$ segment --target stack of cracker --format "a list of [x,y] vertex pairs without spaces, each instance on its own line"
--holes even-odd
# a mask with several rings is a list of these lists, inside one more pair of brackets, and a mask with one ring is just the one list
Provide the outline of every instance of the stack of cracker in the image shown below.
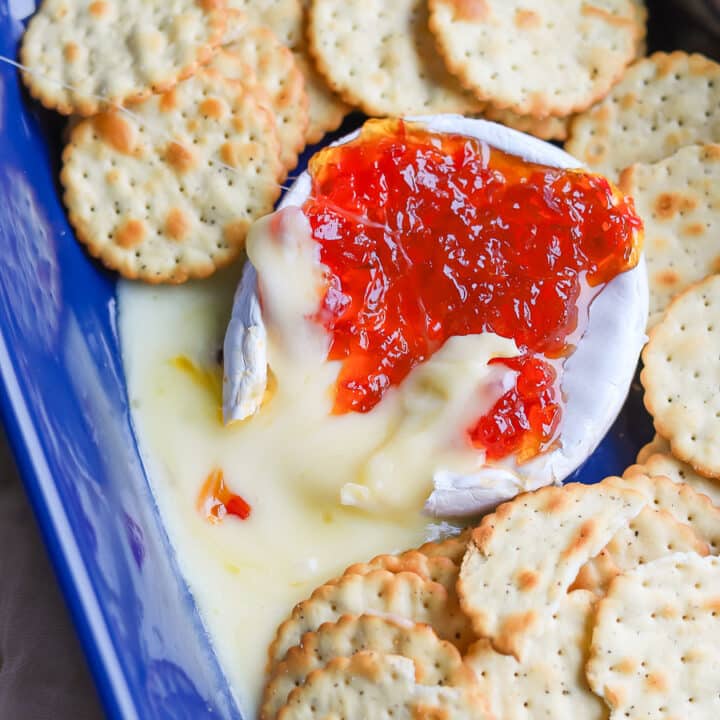
[[574,119],[566,149],[595,169],[618,181],[622,191],[632,196],[645,227],[644,251],[648,269],[650,293],[649,340],[643,353],[641,381],[645,391],[645,406],[652,415],[658,438],[638,459],[638,466],[630,472],[664,475],[687,482],[716,500],[720,495],[720,341],[720,247],[716,241],[720,233],[720,65],[700,55],[678,52],[656,54],[634,63],[602,102]]
[[649,477],[634,470],[626,478],[610,477],[595,485],[568,484],[521,495],[484,518],[478,527],[456,538],[349,567],[344,575],[317,589],[280,627],[269,651],[269,672],[260,718],[387,717],[399,718],[440,717],[515,720],[550,718],[714,718],[720,716],[720,560],[720,509],[690,486],[661,476]]
[[349,103],[359,106],[367,115],[404,115],[449,112],[480,115],[545,139],[566,139],[570,118],[602,99],[622,76],[627,66],[644,52],[647,14],[642,0],[574,0],[560,3],[543,0],[414,0],[347,2],[343,0],[311,0],[308,31],[310,50],[329,85]]
[[250,222],[271,211],[286,177],[307,142],[314,142],[339,125],[348,107],[325,86],[308,60],[303,37],[304,7],[296,0],[45,0],[29,24],[20,52],[25,81],[33,95],[46,106],[71,117],[61,176],[69,216],[79,240],[107,266],[127,277],[153,282],[179,283],[191,278],[205,277],[240,256]]

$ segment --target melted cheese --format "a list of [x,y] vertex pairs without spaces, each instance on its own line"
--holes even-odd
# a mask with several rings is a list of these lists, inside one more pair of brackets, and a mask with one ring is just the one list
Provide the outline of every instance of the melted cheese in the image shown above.
[[[622,407],[642,348],[648,311],[648,295],[645,263],[643,258],[635,269],[615,277],[591,304],[585,333],[567,339],[578,348],[565,365],[561,386],[566,402],[559,430],[559,447],[519,466],[512,455],[489,466],[482,452],[464,450],[464,464],[446,456],[446,446],[427,442],[428,432],[415,435],[408,427],[403,442],[425,452],[405,454],[433,472],[434,487],[425,506],[429,515],[445,516],[475,515],[520,492],[563,480],[586,460],[602,439]],[[318,325],[306,319],[318,306],[324,280],[317,247],[313,249],[309,226],[299,210],[311,192],[310,174],[303,172],[285,197],[274,221],[263,220],[261,240],[257,231],[248,240],[250,260],[255,263],[255,253],[261,250],[264,260],[258,271],[264,306],[259,323],[266,322],[288,341],[309,348],[307,333],[309,326],[317,339]],[[554,146],[493,123],[451,115],[414,118],[434,131],[463,133],[530,161],[563,168],[577,167],[579,162]],[[398,463],[389,456],[392,450],[374,456],[365,483],[351,482],[343,488],[342,501],[369,510],[395,501],[384,479]],[[238,380],[243,366],[232,363],[243,337],[231,326],[225,339],[227,384],[241,386],[236,405],[225,405],[225,417],[243,417],[242,409],[249,407],[244,398],[258,395],[258,388]],[[465,441],[465,429],[490,405],[477,402],[474,415],[448,401],[441,427],[454,429],[456,446]],[[291,322],[278,327],[271,306],[295,307],[294,293],[302,293],[304,314],[290,312]],[[290,266],[276,248],[287,246],[304,247],[303,261]],[[247,286],[237,298],[234,315],[248,312],[237,305],[257,299]],[[469,371],[461,365],[461,353],[455,357],[456,369],[449,373],[457,379]],[[484,384],[469,377],[463,392],[478,392]],[[406,379],[400,392],[416,394],[418,385]],[[273,363],[273,358],[257,356],[243,360],[252,364]],[[335,143],[345,143],[358,136],[358,130]],[[471,360],[471,340],[467,340],[465,362]],[[507,382],[512,374],[507,370],[504,380],[496,376],[495,382]],[[284,230],[271,231],[272,222],[278,223]],[[314,340],[313,348],[326,347],[321,340]],[[393,402],[384,398],[380,405]],[[276,235],[275,242],[265,242]]]
[[[414,436],[402,429],[406,422],[437,444],[446,411],[438,397],[450,397],[461,407],[464,383],[457,369],[487,380],[489,357],[515,352],[512,342],[491,335],[459,340],[407,379],[419,392],[397,391],[369,414],[330,415],[337,364],[310,362],[310,356],[267,333],[267,348],[275,377],[274,388],[260,413],[245,421],[222,426],[219,383],[209,382],[228,318],[237,274],[224,273],[214,280],[178,287],[157,288],[122,282],[119,291],[119,316],[123,355],[134,424],[145,467],[182,572],[191,589],[224,668],[247,717],[255,717],[267,647],[277,626],[296,602],[351,563],[411,547],[431,538],[437,529],[422,512],[422,502],[432,488],[433,463],[430,447],[418,449]],[[252,505],[252,515],[246,522],[230,517],[211,525],[196,508],[198,493],[208,473],[222,467],[227,485]],[[349,481],[365,488],[375,512],[369,513],[341,503],[343,489]],[[468,458],[450,445],[436,459],[464,469]],[[470,342],[475,359],[471,363],[459,349]],[[378,467],[393,470],[390,484]],[[381,504],[380,497],[394,502]]]
[[[315,248],[305,242],[302,214],[289,208],[303,199],[310,181],[303,175],[284,202],[291,212],[258,222],[247,244],[260,278],[249,264],[233,301],[239,270],[226,271],[209,281],[177,287],[152,287],[122,282],[119,289],[120,334],[134,425],[147,473],[181,569],[189,585],[230,682],[247,717],[255,717],[268,646],[277,625],[300,599],[352,562],[411,547],[454,526],[429,523],[421,507],[440,515],[487,508],[516,493],[526,481],[514,468],[484,468],[482,454],[465,448],[459,431],[471,416],[500,396],[511,376],[487,366],[489,358],[514,354],[513,342],[489,334],[452,339],[428,362],[418,367],[369,414],[330,415],[337,363],[324,362],[327,339],[307,317],[317,302],[319,264]],[[639,351],[639,341],[630,333],[630,347],[617,347],[614,341],[625,336],[618,330],[616,296],[599,315],[610,328],[596,333],[597,341],[615,346],[613,387],[598,419],[586,398],[578,409],[581,418],[591,418],[591,436],[574,458],[587,455],[623,397]],[[211,525],[197,509],[197,495],[212,469],[222,468],[229,489],[251,503],[252,515],[246,522],[230,517]],[[231,312],[233,318],[224,356],[235,369],[225,383],[225,401],[240,407],[230,418],[249,417],[224,427],[215,374],[217,356]],[[641,283],[632,282],[625,300],[623,325],[643,326]],[[529,158],[544,162],[569,162],[561,151],[530,141]],[[517,135],[496,130],[498,146]],[[602,364],[593,370],[604,389]],[[263,318],[256,294],[258,282],[263,299]]]

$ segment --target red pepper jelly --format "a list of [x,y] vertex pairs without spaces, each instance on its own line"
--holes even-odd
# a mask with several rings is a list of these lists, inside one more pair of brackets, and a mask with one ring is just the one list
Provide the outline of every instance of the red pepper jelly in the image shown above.
[[310,160],[311,194],[304,207],[329,276],[317,319],[332,335],[328,359],[341,361],[333,412],[369,412],[389,388],[398,385],[416,365],[431,357],[450,336],[490,332],[515,340],[521,356],[501,361],[517,373],[515,384],[468,432],[471,443],[484,449],[489,460],[515,454],[521,463],[552,446],[563,410],[556,359],[566,357],[587,322],[589,304],[605,283],[638,263],[642,225],[630,199],[623,198],[603,176],[529,163],[467,136],[435,133],[418,124],[392,119],[368,121],[357,138],[343,145],[325,148]]
[[245,499],[231,491],[226,485],[222,469],[214,468],[205,480],[198,496],[196,504],[198,511],[211,523],[219,523],[227,515],[233,515],[243,520],[249,518],[252,509]]

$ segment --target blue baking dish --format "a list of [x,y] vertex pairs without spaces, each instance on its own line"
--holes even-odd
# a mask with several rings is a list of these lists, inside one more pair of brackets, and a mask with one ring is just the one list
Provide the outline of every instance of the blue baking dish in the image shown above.
[[[184,581],[180,575],[141,464],[130,420],[118,342],[114,278],[87,257],[74,238],[63,209],[58,182],[60,122],[27,97],[14,67],[0,63],[0,399],[3,417],[25,484],[109,717],[150,720],[161,719],[241,718]],[[652,436],[649,419],[642,408],[639,388],[635,385],[622,415],[596,453],[578,473],[579,479],[590,482],[621,470],[634,459],[637,449]],[[32,0],[0,0],[0,54],[14,59],[27,16],[35,9]],[[360,121],[352,117],[340,131],[345,133]]]

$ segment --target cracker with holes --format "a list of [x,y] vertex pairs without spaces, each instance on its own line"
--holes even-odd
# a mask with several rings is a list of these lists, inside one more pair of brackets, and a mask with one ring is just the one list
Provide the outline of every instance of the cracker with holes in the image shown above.
[[576,591],[563,597],[557,609],[544,625],[543,632],[530,643],[525,660],[521,663],[511,656],[498,653],[487,640],[482,640],[471,647],[465,660],[475,672],[481,693],[487,698],[492,713],[499,720],[535,720],[539,718],[597,720],[605,720],[607,712],[604,703],[589,689],[583,670],[588,655],[593,624],[595,598],[590,592]]
[[670,512],[646,507],[629,525],[620,529],[597,558],[591,558],[579,572],[574,586],[590,590],[599,595],[604,595],[613,579],[619,574],[626,572],[646,563],[676,552],[694,552],[701,556],[709,555],[709,544],[699,537],[691,527],[676,520]]
[[33,17],[24,36],[19,59],[31,72],[23,73],[23,78],[33,96],[46,106],[64,114],[93,115],[105,105],[141,100],[153,93],[167,91],[180,80],[190,76],[211,57],[213,48],[222,41],[226,19],[224,9],[214,9],[217,3],[189,0],[44,0],[39,10]]
[[614,580],[606,597],[599,603],[587,671],[589,684],[611,709],[611,720],[634,718],[657,720],[673,718],[720,718],[720,559],[713,557],[702,558],[695,554],[675,554],[647,564]]
[[485,704],[473,682],[460,686],[425,685],[417,676],[416,667],[411,659],[397,655],[385,655],[366,650],[349,658],[337,657],[323,668],[310,673],[305,684],[293,691],[278,715],[278,720],[311,720],[317,718],[337,719],[388,718],[395,720],[410,720],[451,718],[455,720],[492,720]]
[[720,142],[720,65],[701,55],[677,51],[669,54],[658,52],[633,64],[604,100],[573,120],[565,149],[592,169],[617,179],[623,169],[637,162],[655,163],[671,155],[682,147],[694,144]]
[[644,404],[653,417],[655,430],[669,441],[673,455],[688,463],[700,473],[709,477],[720,477],[720,444],[716,441],[720,434],[720,364],[717,360],[720,355],[720,276],[712,276],[683,292],[670,305],[661,321],[654,326],[642,355],[644,367],[641,373],[641,382],[645,390]]
[[[663,476],[679,484],[686,484],[697,493],[707,496],[714,506],[720,507],[720,482],[715,479],[705,477],[699,474],[689,465],[677,459],[671,453],[668,444],[663,452],[653,452],[649,454],[642,454],[643,458],[643,463],[630,466],[623,472],[623,477],[631,479],[643,475],[651,477]],[[637,459],[640,460],[640,453]]]
[[417,681],[423,685],[466,686],[473,682],[472,674],[455,646],[446,641],[440,640],[429,626],[411,623],[400,623],[391,619],[369,615],[357,616],[345,615],[336,622],[324,624],[315,632],[305,634],[300,645],[290,649],[286,659],[277,666],[265,689],[260,720],[273,720],[294,688],[303,685],[310,673],[323,667],[333,659],[339,657],[348,658],[358,652],[370,650],[384,655],[395,654],[411,659],[414,663]]
[[299,644],[303,635],[320,627],[323,623],[335,621],[344,614],[371,614],[390,615],[430,625],[442,639],[450,640],[463,651],[469,643],[471,635],[466,620],[456,600],[440,584],[425,580],[416,574],[409,572],[393,573],[380,569],[364,575],[352,574],[317,588],[310,598],[300,603],[294,608],[290,618],[280,625],[269,650],[270,668],[284,658],[290,648]]
[[552,486],[526,494],[500,506],[493,514],[486,516],[474,532],[463,561],[457,588],[463,610],[471,619],[474,630],[480,636],[490,638],[496,650],[522,660],[530,638],[543,631],[543,623],[555,610],[584,563],[603,549],[618,530],[639,514],[646,502],[640,493],[606,484],[588,486],[575,483],[559,487]]
[[310,50],[320,71],[334,90],[350,104],[357,105],[368,115],[392,115],[446,113],[468,114],[480,110],[480,104],[460,87],[459,83],[446,69],[434,46],[433,38],[428,28],[427,7],[423,0],[399,0],[389,3],[384,0],[312,0],[309,16]]
[[720,144],[709,144],[684,147],[668,158],[653,164],[634,164],[622,172],[619,187],[634,198],[637,211],[643,219],[645,229],[644,250],[649,273],[650,301],[649,328],[658,322],[672,298],[691,284],[713,273],[720,271],[720,250],[717,246],[717,235],[720,228]]
[[272,119],[240,84],[227,81],[214,71],[206,69],[167,92],[135,106],[132,115],[116,110],[102,113],[77,125],[64,152],[61,177],[71,224],[91,254],[124,276],[152,282],[180,283],[190,278],[204,277],[237,258],[243,249],[246,231],[254,219],[270,211],[279,193],[278,180],[282,170]]
[[627,473],[621,478],[612,478],[611,482],[619,487],[631,489],[644,495],[649,505],[655,509],[667,511],[680,523],[691,527],[700,540],[708,544],[712,554],[720,554],[720,508],[715,507],[708,496],[700,493],[687,484],[675,482],[661,475],[651,477],[637,473]]
[[606,94],[635,56],[639,37],[645,32],[632,0],[567,0],[561,3],[538,0],[483,0],[479,3],[462,0],[430,0],[430,27],[437,38],[439,49],[449,69],[481,99],[518,114],[539,117],[550,115],[566,116],[573,112],[584,110]]
[[292,52],[281,44],[269,29],[261,27],[247,25],[240,38],[233,42],[224,46],[225,53],[236,56],[243,65],[252,68],[256,82],[267,94],[275,119],[276,128],[281,150],[281,160],[287,170],[291,170],[297,163],[297,159],[305,144],[305,135],[308,123],[308,102],[303,75],[296,63]]

